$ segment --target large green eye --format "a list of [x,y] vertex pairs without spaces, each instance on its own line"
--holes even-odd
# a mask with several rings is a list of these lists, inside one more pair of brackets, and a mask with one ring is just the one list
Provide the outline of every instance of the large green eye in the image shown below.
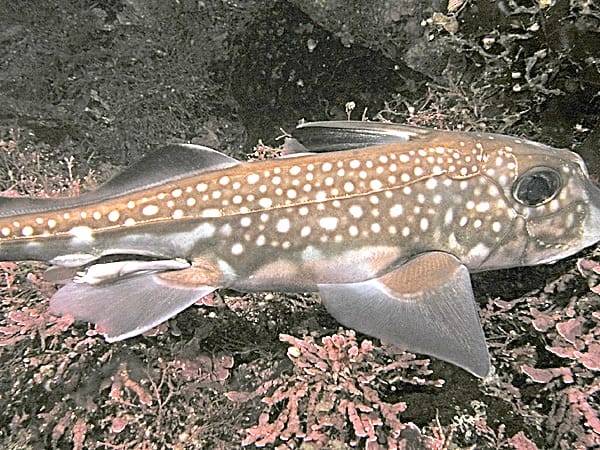
[[526,206],[534,207],[542,205],[553,199],[561,188],[561,179],[558,172],[549,168],[536,168],[527,172],[517,180],[513,188],[513,197],[520,203]]

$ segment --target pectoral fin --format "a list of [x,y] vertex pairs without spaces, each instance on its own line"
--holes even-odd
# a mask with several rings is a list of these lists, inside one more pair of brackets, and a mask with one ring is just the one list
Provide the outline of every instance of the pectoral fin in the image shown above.
[[422,128],[390,123],[354,121],[325,121],[321,122],[309,122],[298,125],[292,134],[293,138],[286,141],[286,146],[298,151],[321,152],[339,151],[413,140],[429,135],[430,131]]
[[[97,277],[81,278],[62,287],[52,298],[50,304],[50,312],[59,315],[71,315],[78,319],[94,323],[109,343],[138,335],[162,323],[192,305],[200,298],[215,290],[216,286],[176,282],[178,277],[164,278],[164,274],[185,272],[193,269],[184,269],[184,264],[180,259],[171,262],[166,261],[144,262],[130,262],[125,267],[122,262],[112,266],[105,264],[91,270]],[[137,264],[141,272],[132,274],[131,268]],[[160,272],[156,268],[165,270],[170,269],[180,269]],[[109,273],[113,268],[119,272]]]
[[486,376],[490,368],[490,360],[482,328],[480,324],[467,268],[455,256],[442,252],[432,252],[419,255],[400,267],[378,278],[362,282],[342,285],[318,285],[323,302],[330,314],[343,324],[370,335],[401,346],[410,351],[427,354],[452,363],[480,377]]

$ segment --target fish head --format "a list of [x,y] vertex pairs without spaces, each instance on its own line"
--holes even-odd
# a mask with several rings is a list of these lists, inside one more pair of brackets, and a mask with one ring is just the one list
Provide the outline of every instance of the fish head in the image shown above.
[[496,153],[497,165],[493,160],[495,156],[489,155],[484,171],[494,179],[501,189],[508,204],[512,210],[512,225],[503,242],[487,259],[485,265],[506,266],[501,260],[508,257],[507,252],[521,255],[515,265],[523,266],[550,263],[571,255],[600,241],[600,189],[592,183],[584,161],[578,154],[567,150],[554,148],[535,142],[511,138],[511,142]]

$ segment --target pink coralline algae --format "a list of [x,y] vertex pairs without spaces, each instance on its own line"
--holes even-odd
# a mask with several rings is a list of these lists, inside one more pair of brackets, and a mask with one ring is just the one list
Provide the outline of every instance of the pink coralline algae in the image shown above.
[[[536,331],[544,333],[546,342],[545,349],[550,355],[547,359],[553,362],[542,367],[535,367],[529,364],[521,364],[521,370],[530,380],[543,386],[542,390],[545,394],[545,402],[552,402],[552,407],[547,422],[548,426],[555,428],[555,437],[563,449],[570,442],[575,444],[573,448],[588,448],[600,446],[600,410],[597,400],[600,389],[598,374],[600,370],[600,312],[596,311],[598,301],[596,280],[590,276],[590,287],[592,291],[587,297],[573,297],[565,307],[557,308],[554,304],[546,308],[530,307],[531,325]],[[582,274],[587,275],[600,273],[600,263],[580,259],[578,266]]]
[[442,386],[443,381],[426,379],[431,372],[428,368],[429,361],[416,359],[415,355],[406,352],[396,353],[396,360],[389,360],[390,349],[375,348],[368,339],[358,343],[354,331],[343,331],[323,338],[318,345],[311,336],[304,339],[282,334],[280,340],[289,344],[288,356],[294,364],[291,376],[272,380],[259,388],[254,394],[230,392],[226,395],[231,400],[241,402],[247,401],[252,397],[268,394],[261,401],[267,405],[260,415],[257,425],[245,430],[246,435],[242,445],[253,444],[259,448],[273,443],[281,448],[302,444],[306,448],[332,448],[350,442],[352,446],[361,444],[368,449],[399,448],[408,443],[422,445],[426,440],[411,422],[403,423],[400,417],[408,406],[403,402],[391,403],[383,400],[381,392],[399,384]]

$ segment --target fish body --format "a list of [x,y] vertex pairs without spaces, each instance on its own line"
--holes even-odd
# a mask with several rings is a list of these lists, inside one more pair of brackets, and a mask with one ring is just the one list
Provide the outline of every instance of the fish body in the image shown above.
[[204,146],[173,145],[152,153],[95,191],[65,199],[1,199],[0,204],[0,260],[43,260],[55,265],[57,274],[76,274],[51,300],[51,311],[94,322],[110,342],[137,335],[185,309],[201,297],[222,286],[243,291],[319,292],[328,311],[341,323],[372,335],[451,362],[478,376],[485,376],[491,365],[472,292],[469,272],[546,263],[563,258],[600,241],[600,190],[590,182],[583,161],[576,154],[522,139],[495,134],[436,131],[399,125],[348,121],[307,123],[298,127],[286,146],[299,154],[272,160],[242,163]]

